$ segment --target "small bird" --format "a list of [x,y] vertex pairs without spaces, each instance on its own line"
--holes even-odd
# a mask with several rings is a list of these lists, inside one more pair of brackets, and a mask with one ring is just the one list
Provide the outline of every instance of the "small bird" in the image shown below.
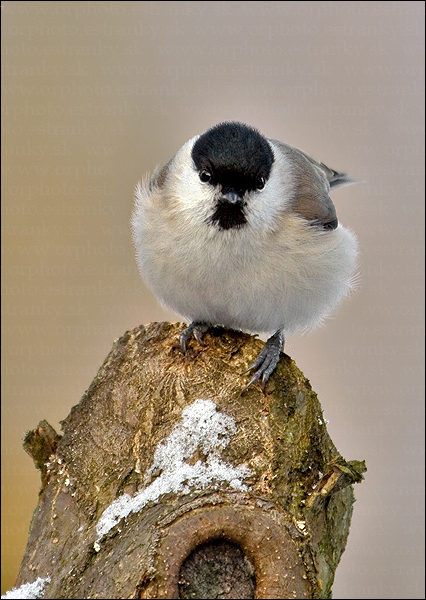
[[170,161],[137,186],[131,223],[138,267],[141,275],[161,303],[184,317],[190,324],[180,335],[180,347],[185,353],[188,339],[193,335],[202,345],[202,336],[210,327],[219,326],[254,333],[272,333],[249,370],[254,373],[246,388],[261,379],[263,389],[276,367],[284,346],[284,337],[296,330],[309,330],[328,316],[354,285],[357,256],[357,243],[354,234],[339,223],[329,193],[335,187],[354,182],[346,174],[334,171],[301,150],[273,139],[267,139],[257,129],[239,122],[223,122],[187,141]]

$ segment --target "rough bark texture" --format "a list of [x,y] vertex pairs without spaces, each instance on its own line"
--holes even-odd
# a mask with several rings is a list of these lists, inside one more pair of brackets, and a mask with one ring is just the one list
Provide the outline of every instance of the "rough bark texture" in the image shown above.
[[[87,392],[63,422],[62,438],[44,421],[25,437],[24,446],[43,475],[39,503],[32,520],[29,539],[16,586],[50,575],[44,598],[329,598],[335,570],[346,545],[354,499],[351,483],[362,480],[363,462],[346,462],[339,454],[328,435],[318,400],[308,381],[290,358],[284,354],[264,393],[257,385],[243,391],[249,376],[244,372],[264,343],[246,334],[219,329],[205,335],[203,347],[193,339],[184,357],[177,343],[183,324],[155,323],[126,333],[115,344]],[[184,488],[180,493],[164,493],[137,512],[132,512],[102,537],[97,536],[96,526],[104,510],[123,492],[133,496],[161,474],[150,471],[158,444],[167,438],[180,421],[183,409],[198,399],[214,401],[218,411],[233,418],[237,428],[229,443],[221,449],[220,459],[235,467],[243,465],[250,470],[243,489],[235,489],[227,483],[213,482],[208,488]],[[188,462],[207,460],[200,448]]]

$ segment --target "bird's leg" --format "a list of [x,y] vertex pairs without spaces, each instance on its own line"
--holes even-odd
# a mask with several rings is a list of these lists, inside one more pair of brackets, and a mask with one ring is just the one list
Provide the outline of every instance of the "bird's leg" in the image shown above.
[[260,379],[262,380],[262,389],[265,389],[266,383],[278,364],[280,357],[280,353],[284,347],[284,336],[281,330],[279,330],[267,340],[262,350],[259,354],[254,362],[249,366],[248,371],[256,371],[245,389],[249,387]]
[[202,338],[203,334],[209,329],[210,325],[204,322],[193,321],[180,335],[179,340],[180,346],[183,353],[187,352],[186,351],[186,345],[189,338],[193,335],[198,342],[202,345],[204,345]]

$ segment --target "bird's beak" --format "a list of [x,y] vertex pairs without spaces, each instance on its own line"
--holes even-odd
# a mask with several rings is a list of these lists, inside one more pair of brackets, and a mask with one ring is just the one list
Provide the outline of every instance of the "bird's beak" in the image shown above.
[[238,193],[233,190],[229,190],[221,195],[221,200],[224,201],[228,202],[235,205],[243,203],[243,199]]

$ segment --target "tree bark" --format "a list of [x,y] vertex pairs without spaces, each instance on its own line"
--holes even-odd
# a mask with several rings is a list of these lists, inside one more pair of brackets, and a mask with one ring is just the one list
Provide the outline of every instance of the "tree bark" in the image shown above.
[[26,435],[24,447],[41,471],[42,483],[38,505],[32,520],[28,544],[16,586],[47,577],[44,598],[330,598],[335,570],[346,545],[354,499],[351,484],[362,480],[363,462],[346,462],[338,453],[327,432],[319,402],[308,381],[288,356],[284,354],[264,393],[257,384],[245,390],[248,378],[246,370],[262,346],[262,342],[244,333],[216,329],[204,335],[205,346],[191,340],[184,356],[177,342],[183,324],[156,323],[127,332],[115,344],[82,400],[62,423],[63,435],[59,436],[45,421]]

